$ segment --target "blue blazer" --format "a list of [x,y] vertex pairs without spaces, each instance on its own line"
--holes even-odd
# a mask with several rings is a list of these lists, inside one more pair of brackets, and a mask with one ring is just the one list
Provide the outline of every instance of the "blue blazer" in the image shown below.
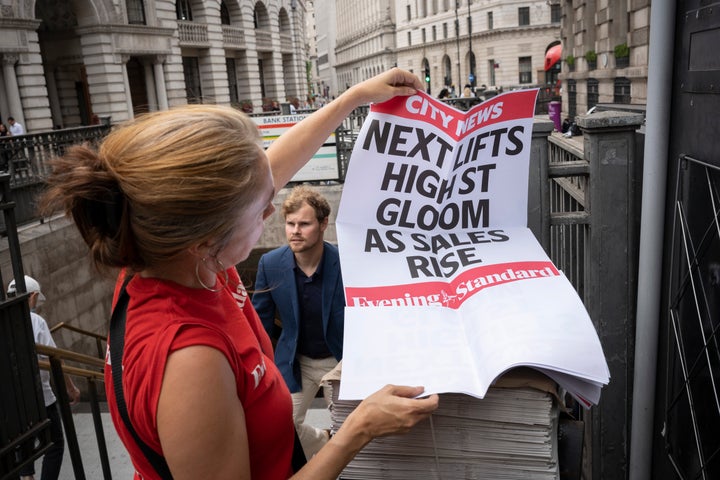
[[[301,391],[301,382],[300,365],[295,360],[299,330],[299,318],[300,314],[294,270],[295,264],[294,255],[289,246],[284,246],[263,254],[259,261],[252,302],[266,330],[272,339],[279,336],[275,351],[275,363],[279,369],[291,393]],[[324,242],[322,265],[322,320],[326,343],[334,356],[339,362],[342,358],[343,348],[344,315],[345,299],[337,246]],[[277,315],[283,324],[281,332],[274,322]]]

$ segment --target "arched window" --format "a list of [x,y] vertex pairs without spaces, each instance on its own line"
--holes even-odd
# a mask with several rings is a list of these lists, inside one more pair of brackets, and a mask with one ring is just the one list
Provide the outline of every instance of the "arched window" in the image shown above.
[[143,0],[127,0],[126,4],[128,19],[128,23],[132,25],[145,25],[146,23]]
[[221,1],[220,4],[220,12],[221,24],[224,25],[230,25],[231,23],[230,18],[230,14],[226,4],[225,1]]
[[192,13],[189,0],[177,0],[176,5],[176,16],[178,20],[182,20],[191,21],[193,20]]

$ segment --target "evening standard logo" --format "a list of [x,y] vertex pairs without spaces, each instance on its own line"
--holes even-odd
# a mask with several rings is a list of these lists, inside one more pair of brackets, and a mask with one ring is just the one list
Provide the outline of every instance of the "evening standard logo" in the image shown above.
[[559,276],[559,272],[551,262],[539,261],[535,262],[515,262],[496,264],[470,269],[464,272],[451,282],[425,282],[408,285],[393,285],[378,287],[346,287],[348,306],[367,307],[408,306],[441,306],[454,309],[458,309],[466,300],[484,289],[517,281]]

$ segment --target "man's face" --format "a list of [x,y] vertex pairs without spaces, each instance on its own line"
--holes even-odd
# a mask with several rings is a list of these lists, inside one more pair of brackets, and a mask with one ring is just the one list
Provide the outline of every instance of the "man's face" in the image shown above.
[[285,226],[286,236],[291,250],[295,253],[307,251],[317,247],[317,245],[322,243],[324,235],[328,222],[327,217],[321,224],[316,217],[314,209],[309,205],[305,203],[295,212],[287,214],[285,221]]
[[15,124],[15,120],[14,119],[10,119],[9,121],[8,119],[8,122],[11,126]]

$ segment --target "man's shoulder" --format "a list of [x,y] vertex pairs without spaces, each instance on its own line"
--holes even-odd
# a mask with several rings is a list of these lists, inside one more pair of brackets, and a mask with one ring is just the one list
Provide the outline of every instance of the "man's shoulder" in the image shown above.
[[330,254],[337,256],[339,255],[339,250],[337,245],[324,241],[324,250]]
[[285,245],[271,250],[265,253],[261,257],[261,261],[278,261],[290,253],[291,255],[291,251],[289,246]]

